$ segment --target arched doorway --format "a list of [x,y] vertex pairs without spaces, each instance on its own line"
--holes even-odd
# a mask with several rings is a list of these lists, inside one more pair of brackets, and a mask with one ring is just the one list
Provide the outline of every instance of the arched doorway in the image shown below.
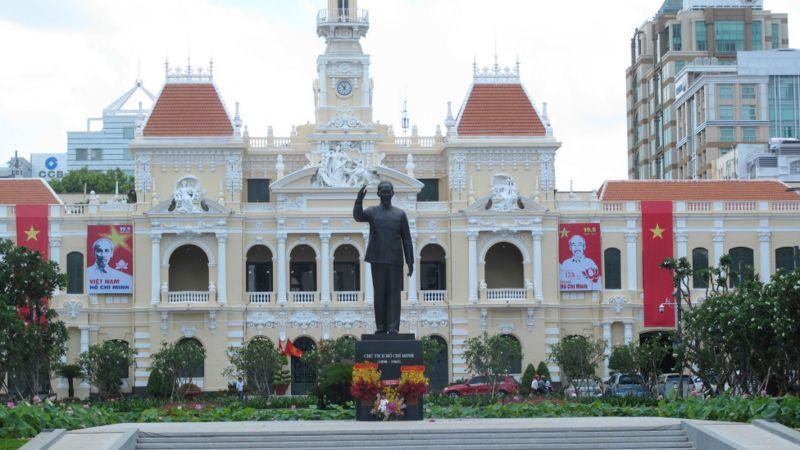
[[[179,373],[179,378],[203,379],[204,375],[204,361],[192,367],[187,367],[185,372]],[[202,343],[198,340],[194,338],[183,338],[178,341],[177,346],[194,345],[200,348],[204,348]]]
[[170,292],[199,291],[204,292],[209,290],[209,281],[208,258],[204,251],[196,245],[187,244],[181,246],[174,250],[169,259],[169,273],[168,286]]
[[[360,266],[358,250],[353,245],[346,244],[338,247],[334,252],[333,273],[334,292],[341,293],[337,295],[337,301],[358,301],[358,291],[360,291]],[[347,295],[344,293],[355,293],[355,296],[351,295]]]
[[[316,375],[312,367],[304,362],[299,358],[291,356],[291,374],[292,378],[291,391],[292,395],[304,395],[308,393],[316,379]],[[316,346],[315,342],[310,337],[302,336],[293,341],[293,345],[305,353],[314,350]]]
[[267,303],[269,299],[268,293],[273,292],[273,272],[272,253],[266,246],[260,245],[255,245],[247,252],[246,259],[246,291],[248,294],[250,302],[255,303]]
[[485,256],[485,279],[488,289],[513,288],[524,288],[524,279],[523,256],[520,250],[513,244],[506,242],[501,242],[492,246],[487,252]]
[[447,289],[446,284],[446,260],[444,248],[436,244],[428,244],[420,251],[420,290],[425,291],[443,291]]
[[293,248],[290,255],[290,291],[295,292],[314,292],[317,290],[316,267],[316,253],[310,246],[303,244]]
[[431,335],[427,337],[436,343],[437,351],[425,354],[426,362],[430,384],[430,390],[432,393],[439,392],[448,384],[448,349],[446,340],[442,337],[438,335]]
[[640,344],[648,343],[653,340],[660,342],[661,345],[667,346],[670,350],[666,354],[661,363],[661,373],[670,373],[674,371],[676,363],[672,350],[673,346],[673,336],[672,332],[666,331],[651,331],[649,332],[644,332],[640,334]]
[[516,336],[509,334],[503,334],[502,337],[508,341],[508,346],[517,346],[520,350],[519,354],[520,358],[516,358],[511,362],[510,369],[510,374],[522,374],[522,359],[521,344],[519,340]]

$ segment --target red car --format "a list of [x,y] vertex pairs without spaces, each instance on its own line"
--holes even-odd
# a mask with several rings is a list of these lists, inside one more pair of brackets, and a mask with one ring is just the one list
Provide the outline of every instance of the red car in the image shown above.
[[[491,394],[491,384],[486,381],[485,377],[481,376],[477,376],[472,378],[465,383],[461,384],[456,384],[448,386],[443,389],[442,393],[451,397],[456,397],[464,395],[487,395]],[[518,393],[519,388],[519,384],[512,376],[506,376],[501,379],[496,388],[496,394],[500,396],[513,395]]]

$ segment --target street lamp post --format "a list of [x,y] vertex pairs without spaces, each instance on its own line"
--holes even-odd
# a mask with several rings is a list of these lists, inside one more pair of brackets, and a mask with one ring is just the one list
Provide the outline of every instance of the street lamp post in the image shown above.
[[[673,349],[681,349],[682,339],[682,290],[679,286],[673,294],[674,299],[667,299],[659,306],[659,310],[662,314],[667,306],[674,309],[676,322],[676,334],[673,339]],[[678,389],[678,395],[681,399],[683,396],[683,367],[680,367]]]

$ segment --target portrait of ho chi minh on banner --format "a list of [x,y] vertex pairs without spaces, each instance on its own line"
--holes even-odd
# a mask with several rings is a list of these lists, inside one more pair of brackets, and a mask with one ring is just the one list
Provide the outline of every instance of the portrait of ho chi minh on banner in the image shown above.
[[87,286],[87,292],[91,294],[131,294],[133,290],[133,234],[131,225],[89,225],[87,231],[87,268],[86,272]]
[[599,291],[602,287],[601,258],[600,223],[577,223],[565,224],[561,223],[559,227],[559,275],[561,291]]

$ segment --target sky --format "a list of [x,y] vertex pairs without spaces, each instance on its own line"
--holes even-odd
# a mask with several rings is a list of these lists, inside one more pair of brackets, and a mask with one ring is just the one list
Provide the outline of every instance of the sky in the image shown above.
[[[214,60],[214,79],[230,112],[239,101],[241,115],[252,136],[266,135],[269,124],[277,136],[288,136],[292,126],[314,120],[312,84],[316,74],[316,57],[324,51],[324,40],[316,36],[316,13],[328,3],[324,0],[0,0],[0,60],[4,65],[0,77],[0,161],[4,162],[15,153],[66,152],[66,131],[85,129],[87,117],[100,117],[102,110],[132,86],[139,75],[148,89],[157,94],[164,82],[164,60],[181,67],[190,56],[194,67]],[[398,133],[403,100],[407,100],[410,119],[422,135],[432,135],[445,118],[447,101],[452,101],[455,114],[471,84],[473,59],[481,66],[493,64],[495,53],[501,66],[511,66],[519,59],[522,84],[537,105],[546,102],[555,137],[563,144],[556,154],[557,188],[587,190],[598,188],[604,180],[627,177],[625,71],[630,62],[630,40],[635,30],[657,11],[663,0],[491,0],[360,0],[358,6],[369,10],[370,29],[361,46],[371,57],[371,76],[374,81],[374,120],[394,124]],[[800,0],[763,0],[765,9],[789,14],[790,44],[800,37]]]

